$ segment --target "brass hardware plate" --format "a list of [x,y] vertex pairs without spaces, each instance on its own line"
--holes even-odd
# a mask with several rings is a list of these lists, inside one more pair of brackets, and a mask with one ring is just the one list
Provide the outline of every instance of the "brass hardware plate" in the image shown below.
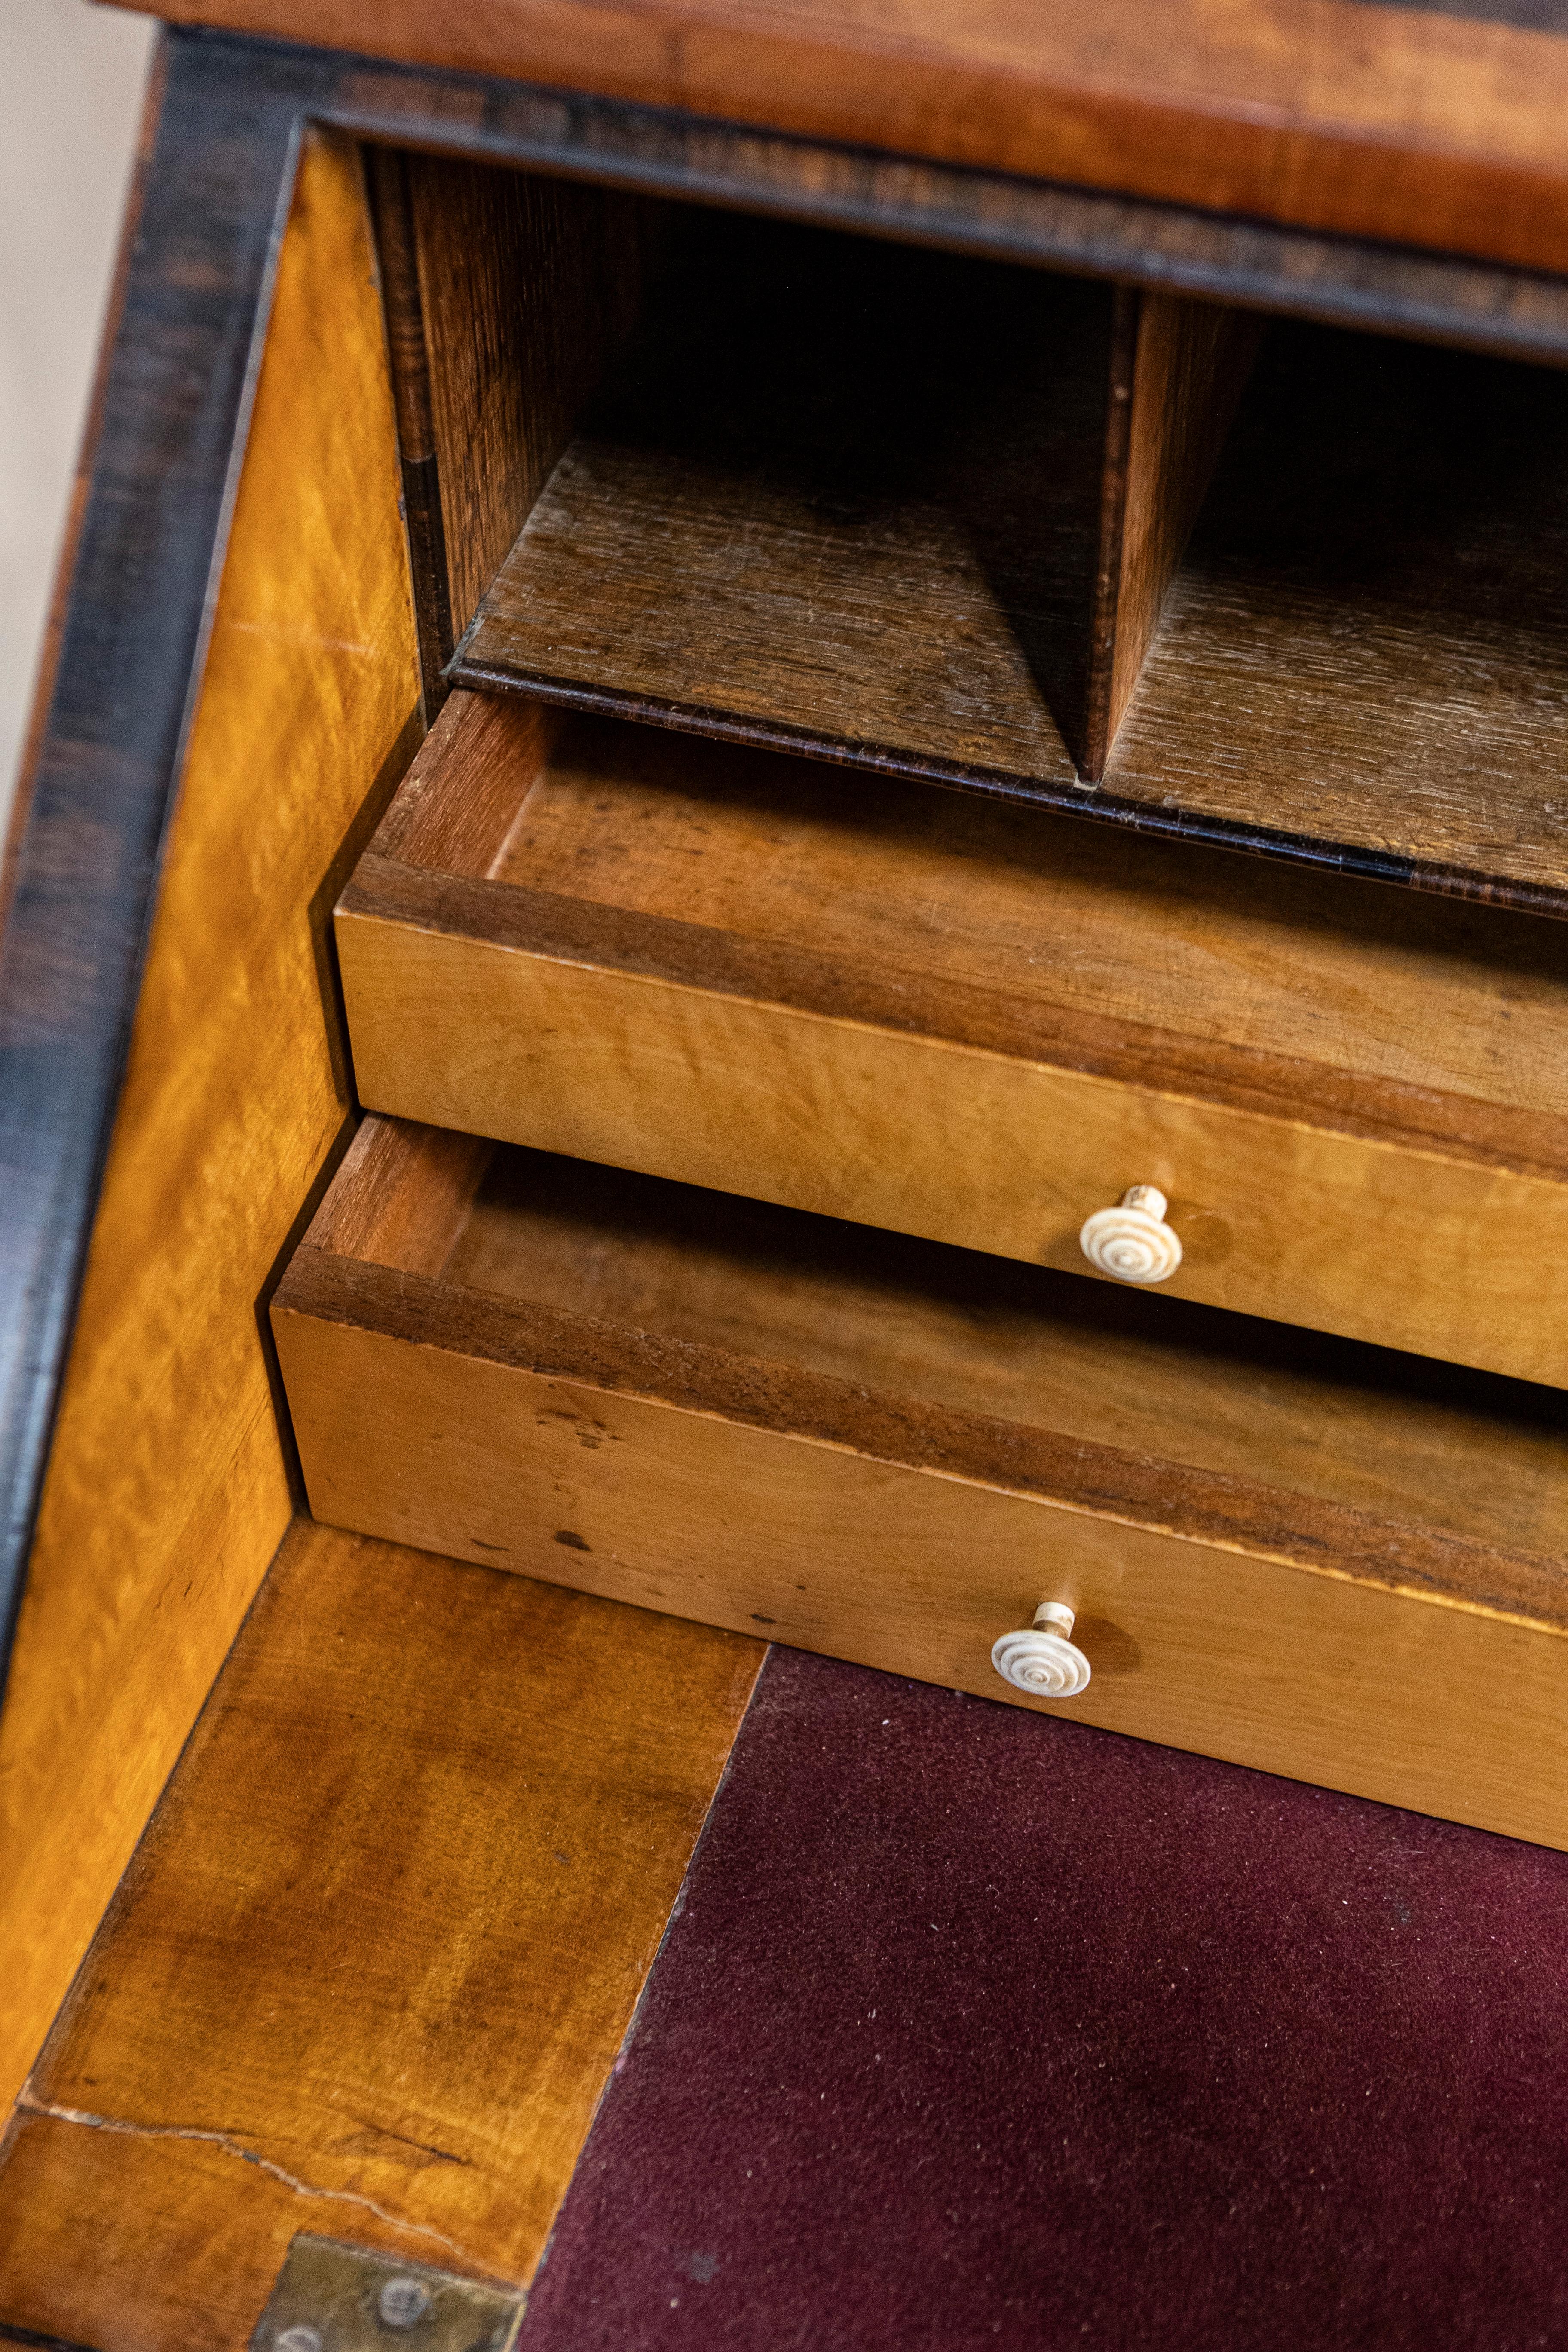
[[310,2233],[295,2235],[265,2310],[249,2339],[249,2352],[510,2352],[524,2305],[521,2293],[476,2283],[445,2272]]

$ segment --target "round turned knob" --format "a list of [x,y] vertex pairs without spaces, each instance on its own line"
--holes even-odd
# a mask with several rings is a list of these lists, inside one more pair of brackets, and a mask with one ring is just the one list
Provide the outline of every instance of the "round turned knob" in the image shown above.
[[1167,1279],[1181,1265],[1183,1253],[1180,1239],[1165,1221],[1166,1196],[1153,1185],[1136,1185],[1128,1190],[1118,1205],[1096,1212],[1085,1221],[1079,1236],[1084,1255],[1098,1270],[1122,1282],[1151,1285]]
[[1069,1638],[1075,1622],[1075,1612],[1066,1604],[1047,1602],[1037,1609],[1032,1628],[1005,1633],[994,1643],[991,1653],[994,1668],[1012,1686],[1036,1698],[1065,1698],[1078,1696],[1089,1685],[1091,1671],[1089,1660]]

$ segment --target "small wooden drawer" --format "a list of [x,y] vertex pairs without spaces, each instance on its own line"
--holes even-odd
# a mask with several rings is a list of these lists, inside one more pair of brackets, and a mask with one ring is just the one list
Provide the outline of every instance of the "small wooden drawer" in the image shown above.
[[1092,1723],[1568,1847],[1568,1399],[1546,1391],[1120,1290],[667,1183],[374,1118],[367,1120],[275,1297],[271,1316],[312,1510],[328,1522],[1026,1706],[992,1667],[992,1646],[1047,1602],[1065,1604],[1092,1678],[1079,1696],[1050,1705]]
[[359,1092],[371,1108],[1088,1275],[1081,1229],[1135,1184],[1159,1188],[1182,1255],[1162,1292],[1541,1381],[1568,1381],[1568,925],[1111,829],[834,767],[506,699],[456,695],[437,725],[339,905],[336,929]]

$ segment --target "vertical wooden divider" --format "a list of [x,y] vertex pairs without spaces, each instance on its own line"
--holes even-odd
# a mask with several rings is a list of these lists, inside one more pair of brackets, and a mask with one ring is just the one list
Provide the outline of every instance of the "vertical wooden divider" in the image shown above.
[[1081,772],[1089,782],[1100,779],[1158,625],[1160,614],[1256,354],[1262,323],[1253,313],[1120,286],[1113,290],[1100,544]]
[[426,727],[433,725],[447,692],[441,673],[454,647],[448,562],[444,532],[431,400],[431,383],[416,252],[416,237],[407,157],[396,150],[371,146],[364,151],[367,188],[377,259],[399,451],[405,525],[419,657],[423,714]]

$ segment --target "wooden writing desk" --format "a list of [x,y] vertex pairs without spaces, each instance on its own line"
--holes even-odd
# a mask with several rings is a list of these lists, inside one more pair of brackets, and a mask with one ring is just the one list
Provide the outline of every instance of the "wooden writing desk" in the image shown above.
[[[1568,26],[1356,0],[1049,9],[271,5],[168,13],[10,864],[4,947],[4,1524],[15,1643],[0,1737],[5,2089],[22,2097],[0,2182],[0,2330],[96,2347],[245,2342],[311,2189],[329,2234],[527,2284],[744,1709],[765,1636],[982,1692],[989,1643],[1044,1575],[995,1568],[1046,1503],[1070,1562],[1098,1722],[1563,1846],[1563,1682],[1564,650],[1559,584],[1568,518]],[[516,1868],[500,1824],[520,1787],[547,1784],[553,1818],[610,1856],[582,1900],[525,1876],[541,1937],[489,1959],[510,2055],[422,2075],[425,2024],[397,2053],[403,2124],[323,2127],[352,2099],[385,2104],[381,2011],[438,2022]],[[1136,1181],[1163,1190],[1184,1268],[1159,1301],[1088,1277],[1079,1224]],[[384,1919],[372,1987],[341,2031],[311,1988],[353,1974],[392,1817],[410,1871],[447,1891]],[[265,1925],[307,1853],[321,1868],[293,2024],[279,2035]],[[731,1569],[759,1496],[784,1532],[766,1568]],[[411,2171],[395,2146],[440,2129],[467,2133],[460,2163]],[[542,1379],[572,1391],[531,1453],[516,1400]],[[674,1546],[628,1568],[639,1500]],[[792,1544],[823,1573],[797,1622]],[[448,1413],[469,1453],[426,1454]]]

